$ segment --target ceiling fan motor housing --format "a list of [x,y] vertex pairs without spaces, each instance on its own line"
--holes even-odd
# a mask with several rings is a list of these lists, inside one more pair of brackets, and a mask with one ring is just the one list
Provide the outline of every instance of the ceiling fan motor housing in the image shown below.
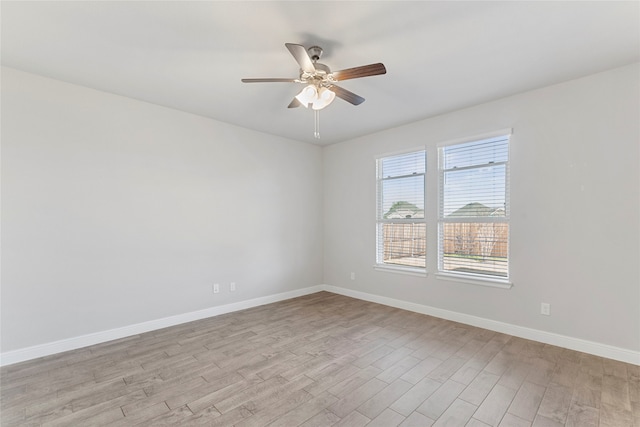
[[330,74],[331,72],[330,68],[324,64],[318,63],[314,63],[314,64],[316,71],[322,71],[327,74]]

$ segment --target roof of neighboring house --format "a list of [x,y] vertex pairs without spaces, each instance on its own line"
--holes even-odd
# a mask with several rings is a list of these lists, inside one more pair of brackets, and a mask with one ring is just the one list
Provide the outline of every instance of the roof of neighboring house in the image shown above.
[[416,218],[424,218],[424,209],[420,209],[414,204],[404,201],[400,201],[394,203],[388,211],[384,215],[385,219]]
[[477,202],[472,202],[453,212],[446,217],[466,217],[489,216],[504,216],[504,208],[495,208],[489,207],[481,203]]
[[424,218],[424,210],[420,209],[414,210],[400,209],[385,215],[385,219],[389,219],[410,218]]

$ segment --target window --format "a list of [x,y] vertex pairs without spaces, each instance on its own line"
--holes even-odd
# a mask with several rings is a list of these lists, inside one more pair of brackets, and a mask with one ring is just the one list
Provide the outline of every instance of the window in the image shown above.
[[439,272],[474,279],[491,279],[497,281],[507,281],[509,277],[509,200],[508,196],[509,168],[509,135],[502,136],[445,146],[439,148],[439,181],[438,266]]
[[377,266],[394,266],[400,268],[426,269],[426,234],[425,211],[425,184],[426,154],[425,150],[413,152],[377,159]]

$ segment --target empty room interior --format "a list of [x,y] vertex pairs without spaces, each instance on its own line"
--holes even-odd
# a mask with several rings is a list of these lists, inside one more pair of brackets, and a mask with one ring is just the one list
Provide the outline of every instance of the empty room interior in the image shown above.
[[350,426],[640,426],[640,5],[637,1],[471,2],[196,1],[141,2],[2,1],[1,8],[1,133],[0,426]]

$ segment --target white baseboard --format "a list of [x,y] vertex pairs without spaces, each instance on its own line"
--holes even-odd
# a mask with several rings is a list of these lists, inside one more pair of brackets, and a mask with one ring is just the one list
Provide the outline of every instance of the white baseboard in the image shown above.
[[395,299],[343,288],[328,285],[324,285],[324,290],[334,293],[376,303],[436,317],[474,326],[498,332],[565,348],[637,365],[640,365],[640,352],[558,334],[515,325],[465,314]]
[[306,288],[277,294],[205,309],[113,329],[57,341],[6,352],[0,354],[0,366],[4,366],[89,346],[168,327],[206,318],[294,298],[318,292],[324,290],[324,286],[314,286]]
[[433,307],[329,285],[318,285],[311,287],[205,309],[123,327],[2,353],[0,355],[0,366],[4,366],[122,338],[206,318],[294,298],[322,291],[326,291],[350,297],[432,316],[515,336],[603,357],[637,365],[640,365],[640,352],[544,331],[538,330]]

